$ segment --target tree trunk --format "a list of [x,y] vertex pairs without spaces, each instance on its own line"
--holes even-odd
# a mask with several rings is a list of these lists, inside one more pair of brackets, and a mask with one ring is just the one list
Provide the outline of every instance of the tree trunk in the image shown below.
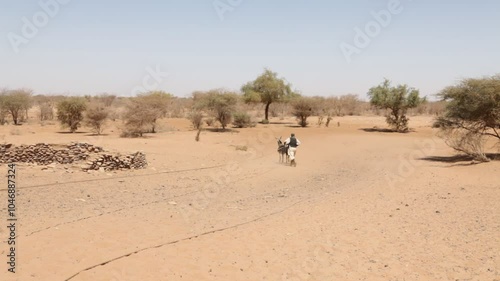
[[14,125],[18,125],[18,112],[16,111],[11,111],[14,124]]
[[271,103],[270,102],[266,104],[265,111],[265,120],[269,120],[268,118],[269,108]]

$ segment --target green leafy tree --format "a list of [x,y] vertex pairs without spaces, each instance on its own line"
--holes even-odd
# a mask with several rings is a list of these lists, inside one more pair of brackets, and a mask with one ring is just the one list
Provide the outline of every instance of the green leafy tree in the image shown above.
[[398,132],[408,132],[408,123],[409,119],[406,115],[408,110],[416,107],[425,101],[425,98],[421,98],[419,95],[419,91],[406,85],[399,85],[395,87],[391,86],[391,82],[386,79],[383,83],[378,86],[371,88],[368,93],[369,98],[372,105],[380,109],[388,110],[386,117],[386,122]]
[[253,81],[249,82],[242,87],[245,102],[263,103],[265,106],[265,120],[268,121],[270,105],[275,102],[281,102],[286,101],[295,95],[292,91],[290,85],[282,78],[278,78],[277,73],[273,72],[267,69],[263,73]]
[[483,152],[484,138],[491,137],[495,139],[500,143],[500,75],[478,79],[465,79],[456,85],[445,88],[439,95],[446,104],[444,113],[436,119],[435,126],[440,128],[442,135],[450,146],[457,150],[473,156],[479,160],[488,161]]
[[61,101],[57,105],[57,118],[61,123],[63,127],[68,127],[73,134],[80,126],[84,118],[83,114],[86,109],[86,102],[85,98],[77,97],[72,97]]

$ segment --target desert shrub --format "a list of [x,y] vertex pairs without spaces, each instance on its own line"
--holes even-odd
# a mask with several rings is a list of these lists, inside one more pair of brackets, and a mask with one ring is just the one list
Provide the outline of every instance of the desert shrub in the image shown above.
[[248,113],[244,112],[238,112],[233,115],[233,125],[238,128],[245,128],[254,126],[253,121],[252,123],[251,117]]
[[103,103],[94,102],[88,106],[88,108],[85,113],[85,125],[91,128],[93,133],[99,135],[103,132],[103,127],[109,115],[109,108],[105,107]]
[[184,118],[186,117],[186,113],[191,107],[192,109],[192,99],[188,98],[177,98],[177,97],[172,100],[170,107],[169,114],[170,119],[171,118]]
[[1,91],[3,92],[0,92],[0,125],[4,125],[7,121],[6,120],[7,113],[4,106],[3,105],[5,98],[5,91]]
[[203,124],[203,116],[202,112],[198,111],[192,111],[189,115],[189,119],[191,122],[194,129],[198,130],[202,128]]
[[[166,116],[169,107],[172,101],[173,97],[171,94],[166,93],[162,91],[154,91],[139,95],[131,101],[135,104],[133,107],[141,107],[141,116],[146,117],[147,115],[148,119],[150,128],[149,132],[156,133],[156,124],[157,120]],[[131,114],[128,115],[131,116]]]
[[319,115],[318,117],[318,121],[317,123],[318,127],[322,127],[320,126],[322,125],[324,120],[324,116],[323,115]]
[[500,75],[491,77],[478,79],[464,79],[457,85],[445,88],[439,95],[446,102],[445,112],[435,120],[434,126],[440,128],[442,133],[447,141],[448,145],[457,150],[473,156],[481,160],[485,160],[482,146],[486,138],[493,138],[500,143]]
[[40,121],[53,120],[54,116],[54,109],[52,103],[48,102],[45,102],[39,105],[39,117]]
[[304,97],[294,101],[293,106],[293,113],[292,113],[297,119],[298,123],[301,127],[305,127],[309,125],[307,121],[308,117],[312,116],[314,111],[315,111],[314,106],[314,100],[310,98],[306,98]]
[[215,89],[217,90],[212,90],[205,93],[197,92],[192,95],[195,101],[194,107],[198,110],[204,109],[209,111],[213,118],[221,124],[223,131],[232,120],[232,116],[235,110],[238,99],[238,95],[234,93],[219,89]]
[[27,112],[32,105],[32,90],[19,89],[17,90],[12,90],[7,92],[3,97],[2,107],[4,112],[8,112],[11,116],[14,124],[19,125],[22,120],[26,120],[28,116],[27,117]]
[[371,88],[368,93],[372,105],[378,108],[388,110],[388,114],[386,116],[386,122],[398,132],[408,132],[408,123],[409,119],[407,116],[408,109],[417,107],[420,103],[425,102],[425,99],[420,98],[418,90],[411,88],[406,85],[399,85],[395,87],[391,86],[390,81],[386,79],[381,85]]
[[111,107],[116,99],[117,98],[116,95],[112,95],[107,93],[102,93],[104,94],[101,94],[96,97],[96,101],[106,107]]
[[71,133],[73,133],[80,127],[81,123],[84,118],[83,113],[86,108],[86,99],[79,97],[72,97],[59,102],[57,105],[57,117],[63,127],[68,127]]
[[439,136],[444,139],[445,143],[450,147],[459,152],[461,152],[474,158],[475,160],[483,162],[488,162],[489,160],[486,155],[484,151],[484,147],[486,140],[485,136],[477,132],[460,129],[454,129],[448,128],[440,131]]
[[214,125],[215,121],[212,117],[208,117],[210,118],[206,118],[205,121],[206,125],[210,127],[212,127]]
[[124,137],[142,137],[145,133],[152,132],[151,128],[155,123],[159,115],[159,114],[156,108],[150,106],[142,100],[138,98],[133,98],[130,102],[126,107],[123,115],[124,125],[121,136]]
[[351,116],[354,115],[359,115],[360,113],[360,107],[361,101],[360,101],[358,96],[353,94],[347,94],[349,95],[344,95],[339,97],[338,101],[340,109],[342,113],[342,114]]

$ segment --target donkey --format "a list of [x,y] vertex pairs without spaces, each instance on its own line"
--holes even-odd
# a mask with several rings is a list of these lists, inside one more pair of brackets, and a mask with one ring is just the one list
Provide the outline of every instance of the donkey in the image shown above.
[[289,161],[288,149],[288,145],[285,145],[283,141],[280,139],[282,139],[281,135],[279,139],[277,139],[277,140],[279,157],[279,162],[282,163],[286,161],[287,164]]

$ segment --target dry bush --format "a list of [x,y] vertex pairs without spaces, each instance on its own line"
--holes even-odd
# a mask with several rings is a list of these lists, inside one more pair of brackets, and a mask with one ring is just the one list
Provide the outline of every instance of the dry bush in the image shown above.
[[139,95],[131,101],[136,104],[135,108],[140,107],[142,117],[149,117],[150,131],[152,133],[156,133],[156,121],[161,118],[166,116],[173,97],[171,94],[161,91],[154,91]]
[[142,137],[146,133],[151,132],[151,129],[154,125],[158,117],[158,112],[156,109],[149,106],[140,100],[138,99],[133,99],[127,106],[123,115],[124,125],[122,132],[121,137]]
[[256,124],[252,122],[251,117],[248,113],[244,112],[238,112],[233,115],[233,125],[238,128],[244,128],[251,127],[255,127]]
[[314,100],[310,98],[304,97],[298,99],[293,102],[293,114],[297,119],[298,123],[301,127],[305,127],[309,124],[306,120],[311,116],[312,116],[315,111],[314,106]]
[[39,105],[39,117],[40,121],[53,120],[54,118],[54,108],[51,102],[45,102]]
[[435,102],[429,102],[428,105],[428,110],[427,114],[432,115],[438,116],[443,114],[445,112],[447,103],[444,101],[437,101]]
[[[124,122],[122,129],[121,137],[141,137],[146,133],[156,133],[157,127],[157,120],[166,116],[173,97],[172,95],[161,91],[155,91],[141,94],[136,97],[127,99],[123,98],[117,98],[114,103],[117,108],[123,107],[122,118]],[[112,119],[116,119],[114,115]]]
[[73,134],[80,126],[84,118],[83,113],[86,108],[86,103],[85,99],[78,97],[72,97],[62,101],[57,104],[57,118],[61,123],[63,127],[68,127]]
[[357,95],[351,94],[347,94],[349,95],[344,95],[339,98],[339,103],[343,114],[351,116],[356,115],[360,115],[360,110],[359,112],[361,102],[358,97]]
[[101,104],[106,107],[111,107],[116,99],[117,98],[116,95],[112,95],[107,93],[102,93],[104,94],[101,94],[96,97],[95,98],[96,102]]
[[104,125],[109,115],[110,110],[102,103],[92,102],[86,111],[85,118],[85,125],[91,128],[92,132],[98,135],[102,133]]
[[203,116],[202,112],[198,111],[192,111],[189,115],[189,120],[191,121],[192,125],[195,130],[199,130],[202,128],[203,124]]
[[5,99],[6,91],[7,90],[4,89],[0,90],[0,125],[4,125],[7,121],[6,120],[7,113],[3,104],[4,104]]
[[215,125],[215,121],[214,118],[210,117],[208,118],[206,118],[205,121],[206,125],[210,127],[214,126]]
[[190,98],[174,98],[171,102],[171,103],[169,107],[169,118],[185,118],[188,111],[193,105],[193,100]]
[[440,101],[436,101],[432,102],[426,102],[421,104],[417,107],[409,110],[409,114],[414,116],[419,115],[431,115],[438,116],[444,113],[446,106],[446,102]]
[[17,125],[27,120],[28,114],[27,114],[29,109],[32,105],[32,91],[24,89],[16,89],[18,90],[4,91],[2,96],[2,100],[1,105],[4,112],[8,112],[11,116],[14,124]]
[[197,110],[207,110],[213,117],[216,120],[221,124],[223,130],[225,130],[226,126],[231,123],[234,111],[235,112],[239,97],[237,94],[220,89],[216,89],[206,92],[197,92],[193,93],[194,107]]
[[476,160],[482,162],[490,162],[484,150],[484,146],[486,142],[486,136],[480,133],[472,131],[460,129],[445,129],[440,131],[439,136],[444,139],[445,143],[450,147],[459,152],[461,152],[472,157]]
[[320,126],[322,125],[324,120],[324,116],[323,115],[319,115],[318,117],[318,121],[317,123],[318,127],[322,127]]

